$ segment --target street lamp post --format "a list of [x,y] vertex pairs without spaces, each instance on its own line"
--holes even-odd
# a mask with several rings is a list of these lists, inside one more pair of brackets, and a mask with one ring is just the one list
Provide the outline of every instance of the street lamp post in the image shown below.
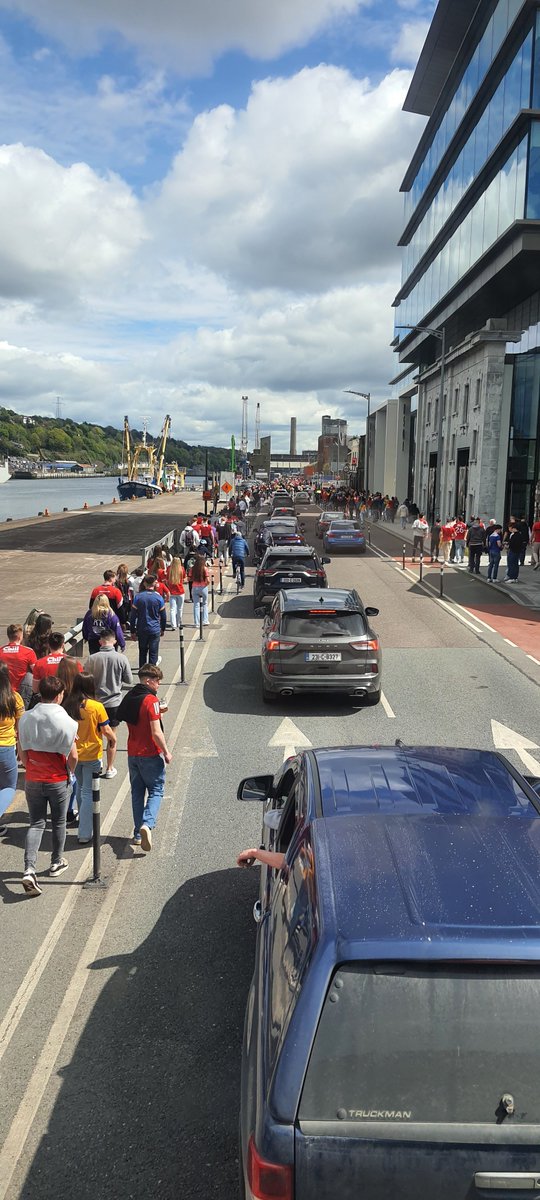
[[371,394],[358,391],[354,391],[350,389],[344,389],[345,394],[352,394],[367,400],[366,432],[365,439],[365,451],[364,474],[364,488],[366,495],[366,499],[369,494],[369,430]]
[[426,332],[437,338],[441,344],[440,387],[439,398],[437,432],[437,467],[434,494],[434,512],[429,514],[432,520],[439,516],[442,520],[441,502],[442,498],[442,475],[443,471],[442,454],[442,432],[446,358],[446,330],[444,325],[441,329],[421,326],[406,326],[396,325],[395,329],[406,329],[412,332]]

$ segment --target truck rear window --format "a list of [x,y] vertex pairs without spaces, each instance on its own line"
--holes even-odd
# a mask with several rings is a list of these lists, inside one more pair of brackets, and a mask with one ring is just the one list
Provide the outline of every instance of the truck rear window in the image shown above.
[[430,967],[393,963],[387,964],[349,964],[337,969],[325,1000],[309,1064],[299,1110],[299,1119],[321,1122],[342,1119],[357,1122],[387,1121],[429,1123],[477,1123],[493,1125],[505,1119],[501,1098],[510,1094],[516,1107],[511,1124],[540,1123],[540,1091],[537,1078],[540,1065],[540,1044],[537,1031],[540,1002],[540,968],[527,968],[441,965]]

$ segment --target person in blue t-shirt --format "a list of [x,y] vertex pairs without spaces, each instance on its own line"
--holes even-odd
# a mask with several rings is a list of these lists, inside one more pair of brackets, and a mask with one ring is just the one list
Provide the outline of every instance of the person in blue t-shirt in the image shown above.
[[495,524],[488,529],[487,544],[489,559],[487,578],[488,582],[494,582],[497,580],[502,548],[502,526],[499,524]]
[[155,590],[158,579],[153,575],[146,575],[142,581],[140,590],[134,598],[130,616],[130,625],[132,638],[138,640],[139,652],[139,668],[143,666],[147,661],[154,665],[159,665],[161,658],[158,653],[160,638],[165,631],[166,625],[166,609],[163,597]]

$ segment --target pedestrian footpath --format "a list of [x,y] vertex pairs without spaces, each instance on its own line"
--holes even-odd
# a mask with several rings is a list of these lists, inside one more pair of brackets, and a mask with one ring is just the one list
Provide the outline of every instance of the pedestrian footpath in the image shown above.
[[[482,556],[479,576],[475,574],[474,578],[481,581],[488,590],[500,592],[517,604],[540,612],[540,570],[535,572],[530,564],[530,549],[528,547],[525,566],[520,567],[519,580],[517,584],[506,584],[503,580],[506,570],[506,553],[502,553],[499,571],[499,578],[495,583],[487,581],[487,553]],[[410,561],[414,535],[410,524],[404,530],[390,522],[367,522],[367,528],[372,534],[378,529],[396,539],[396,559],[402,556],[403,545],[406,544],[406,558]],[[450,562],[444,564],[445,571],[451,571],[457,574],[467,574],[467,557],[463,565],[454,564]],[[428,535],[425,542],[424,555],[424,569],[431,565],[431,558]],[[438,561],[441,563],[441,554]]]

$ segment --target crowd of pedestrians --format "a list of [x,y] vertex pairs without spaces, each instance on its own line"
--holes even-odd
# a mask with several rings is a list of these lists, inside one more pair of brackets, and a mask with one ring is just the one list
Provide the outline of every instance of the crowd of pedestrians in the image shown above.
[[[520,568],[526,565],[526,549],[530,548],[529,566],[536,571],[540,565],[540,520],[534,521],[531,528],[524,517],[517,519],[511,516],[505,527],[493,517],[486,525],[479,516],[475,516],[467,523],[463,517],[450,518],[443,524],[438,516],[430,527],[422,513],[412,521],[413,541],[412,562],[417,555],[429,553],[431,563],[443,562],[466,567],[471,574],[479,575],[482,556],[487,555],[487,582],[498,581],[498,574],[502,555],[506,551],[506,572],[502,582],[513,584],[520,582],[519,577]],[[429,552],[427,545],[429,537]]]

